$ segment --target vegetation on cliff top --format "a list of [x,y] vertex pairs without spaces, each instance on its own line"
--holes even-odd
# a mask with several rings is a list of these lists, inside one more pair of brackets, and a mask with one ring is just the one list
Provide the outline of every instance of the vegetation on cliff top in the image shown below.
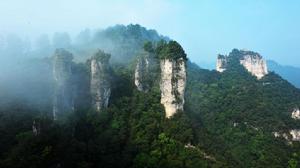
[[100,50],[99,50],[93,55],[92,59],[96,59],[96,60],[101,62],[104,63],[108,63],[111,57],[111,54],[105,53],[104,51]]

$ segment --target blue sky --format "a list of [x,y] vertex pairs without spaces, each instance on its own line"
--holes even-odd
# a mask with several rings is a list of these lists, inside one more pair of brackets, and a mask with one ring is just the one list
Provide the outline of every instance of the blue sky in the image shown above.
[[43,33],[52,33],[56,31],[66,31],[74,34],[85,28],[97,29],[117,24],[122,24],[137,23],[147,27],[155,29],[160,33],[168,36],[176,40],[181,43],[192,61],[202,64],[214,62],[218,53],[226,54],[233,48],[247,49],[259,52],[267,59],[272,59],[283,64],[298,66],[300,67],[300,1],[294,0],[181,0],[108,0],[106,1],[98,0],[28,0],[24,1],[16,0],[0,0],[0,34],[6,34],[16,32],[24,36],[31,37],[35,37]]

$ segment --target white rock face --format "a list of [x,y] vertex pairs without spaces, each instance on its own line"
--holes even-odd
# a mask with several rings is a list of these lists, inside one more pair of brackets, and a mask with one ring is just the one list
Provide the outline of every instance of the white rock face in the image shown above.
[[240,61],[240,62],[251,74],[255,76],[259,79],[260,79],[266,75],[268,74],[267,65],[266,66],[266,61],[262,59],[262,57],[258,55],[245,55]]
[[228,67],[228,61],[232,59],[239,59],[241,65],[242,65],[253,75],[257,77],[257,79],[260,79],[269,73],[267,68],[266,61],[257,53],[250,51],[242,50],[238,50],[234,49],[229,55],[230,56],[219,55],[217,60],[216,69],[219,72],[224,72]]
[[295,130],[290,130],[290,135],[292,136],[292,140],[295,141],[300,141],[300,130],[294,129]]
[[292,113],[291,117],[294,119],[299,120],[300,118],[300,112],[299,108],[295,108],[293,112]]
[[277,138],[281,137],[287,140],[288,141],[290,141],[290,139],[287,133],[285,133],[273,132],[274,137]]
[[226,70],[227,62],[227,58],[224,56],[219,55],[217,60],[216,69],[218,72],[224,72]]
[[99,111],[102,109],[107,107],[108,105],[111,92],[108,70],[108,62],[104,62],[104,63],[93,58],[91,61],[91,79],[90,86],[92,98],[92,104],[95,110]]
[[143,57],[138,60],[135,70],[135,78],[134,82],[138,90],[143,92],[147,92],[149,90],[149,86],[147,82],[148,81],[144,79],[148,77],[146,76],[149,75],[149,58],[145,57]]
[[161,104],[163,104],[165,108],[166,116],[168,118],[169,118],[175,114],[178,110],[183,110],[184,101],[184,97],[186,82],[186,68],[185,61],[184,59],[172,60],[167,59],[163,59],[160,63],[161,71],[161,81],[160,85],[161,93]]
[[274,137],[278,138],[281,137],[285,139],[290,143],[292,143],[292,141],[300,141],[300,130],[298,129],[294,129],[292,130],[291,130],[287,133],[285,133],[273,132]]

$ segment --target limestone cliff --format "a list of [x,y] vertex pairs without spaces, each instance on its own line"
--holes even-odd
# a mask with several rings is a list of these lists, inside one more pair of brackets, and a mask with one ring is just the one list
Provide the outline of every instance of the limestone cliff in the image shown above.
[[222,72],[226,70],[227,62],[227,57],[222,55],[218,55],[216,69],[217,71]]
[[180,44],[175,41],[163,41],[154,47],[153,47],[152,43],[146,43],[144,47],[144,52],[139,58],[135,70],[135,77],[134,81],[136,86],[138,90],[144,92],[148,92],[153,86],[157,86],[159,80],[159,85],[161,94],[161,98],[160,103],[164,106],[166,118],[171,118],[176,112],[184,110],[184,99],[186,83],[186,55],[183,49]]
[[149,66],[150,58],[147,56],[143,56],[138,59],[137,64],[135,70],[135,77],[134,82],[136,86],[139,91],[147,92],[149,89],[149,84],[147,80],[149,73],[150,69],[149,68],[150,64]]
[[53,57],[53,70],[54,82],[55,86],[53,106],[53,118],[57,120],[57,116],[62,114],[66,112],[70,112],[74,110],[74,97],[73,93],[72,76],[72,61],[73,57],[72,54],[67,51],[63,49],[57,49]]
[[253,55],[247,54],[245,52],[245,54],[241,60],[240,61],[240,62],[251,74],[255,76],[259,79],[260,79],[266,75],[268,74],[267,65],[266,66],[266,61],[262,59],[262,57],[258,54]]
[[136,86],[138,90],[144,92],[148,92],[155,82],[157,78],[159,71],[159,63],[157,59],[155,58],[153,53],[147,52],[143,52],[139,58],[138,58],[135,70],[134,79],[135,86]]
[[166,117],[169,118],[174,115],[177,111],[182,110],[183,110],[184,102],[184,97],[186,82],[186,64],[184,58],[180,58],[175,60],[173,59],[163,59],[160,61],[161,75],[161,81],[160,85],[161,91],[161,102],[164,106],[165,107]]
[[228,67],[228,62],[234,59],[239,59],[239,63],[244,66],[245,69],[253,75],[257,77],[257,79],[260,79],[269,73],[267,67],[266,62],[262,57],[262,56],[257,53],[251,51],[241,50],[234,49],[228,56],[219,55],[217,61],[216,70],[220,72],[224,72]]
[[91,73],[90,90],[92,98],[92,105],[95,110],[99,111],[102,109],[107,107],[109,103],[109,99],[111,94],[110,71],[109,63],[110,55],[103,52],[103,51],[100,50],[91,58],[90,63]]

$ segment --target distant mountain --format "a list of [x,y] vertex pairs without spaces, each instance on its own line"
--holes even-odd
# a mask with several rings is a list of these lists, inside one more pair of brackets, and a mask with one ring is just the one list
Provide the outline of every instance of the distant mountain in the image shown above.
[[195,62],[198,66],[204,69],[212,70],[216,69],[216,62],[213,61],[211,62],[199,61],[201,62]]
[[[292,84],[298,88],[300,88],[300,77],[299,79],[300,73],[300,68],[288,65],[282,65],[272,60],[267,60],[267,64],[269,72],[270,71],[272,71],[278,74],[284,79],[288,81]],[[202,68],[211,70],[216,68],[216,63],[209,63],[201,62],[197,64]]]
[[267,63],[268,67],[270,71],[273,71],[280,75],[283,78],[287,80],[295,86],[299,88],[300,88],[300,68],[291,66],[282,65],[272,60],[268,60]]
[[[170,41],[168,37],[158,34],[156,30],[151,29],[147,29],[137,24],[131,24],[126,26],[124,25],[116,25],[111,27],[105,28],[107,29],[97,31],[93,34],[89,35],[84,35],[90,37],[86,40],[77,40],[76,44],[80,44],[77,46],[73,46],[73,50],[69,50],[74,52],[75,56],[77,55],[79,60],[84,60],[90,57],[92,53],[99,49],[111,54],[111,62],[116,63],[129,63],[133,59],[143,50],[143,46],[145,42],[149,41],[154,43],[162,40]],[[82,32],[86,34],[88,33]]]

